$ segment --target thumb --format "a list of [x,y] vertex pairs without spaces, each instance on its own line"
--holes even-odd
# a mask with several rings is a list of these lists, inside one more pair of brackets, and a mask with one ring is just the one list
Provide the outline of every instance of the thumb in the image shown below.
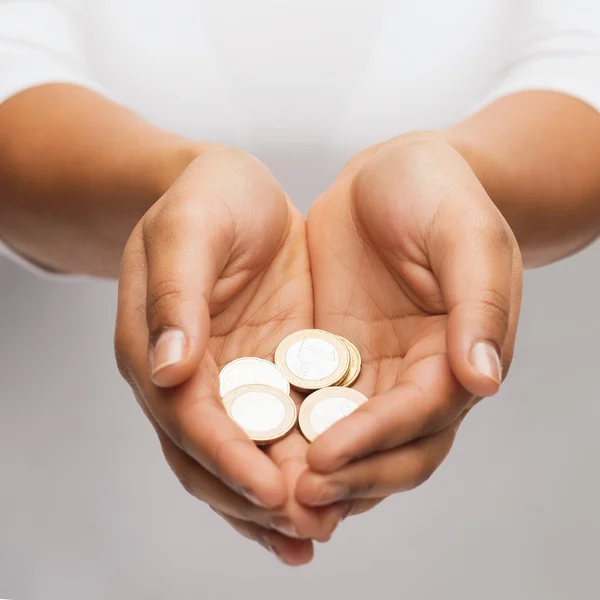
[[483,397],[493,395],[498,391],[503,375],[503,364],[509,363],[512,352],[520,292],[513,294],[513,261],[519,259],[519,253],[514,251],[516,244],[512,233],[499,212],[489,199],[485,197],[485,205],[474,205],[471,215],[463,213],[447,225],[443,235],[432,234],[430,254],[433,271],[440,284],[442,294],[449,316],[447,331],[447,346],[450,365],[461,385],[474,395]]
[[232,225],[219,212],[204,208],[214,206],[220,201],[207,193],[200,198],[175,196],[144,226],[144,239],[147,262],[147,292],[146,313],[149,335],[149,363],[153,384],[162,387],[171,387],[183,383],[196,371],[205,353],[210,335],[210,302],[214,287],[229,255]]

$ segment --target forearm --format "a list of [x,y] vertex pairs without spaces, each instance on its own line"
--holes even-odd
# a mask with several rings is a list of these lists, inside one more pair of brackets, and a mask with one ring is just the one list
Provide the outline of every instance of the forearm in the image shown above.
[[152,204],[159,198],[193,159],[203,151],[204,147],[150,125],[128,110],[90,91],[70,85],[46,85],[23,92],[0,105],[0,238],[26,257],[52,270],[117,277],[122,250],[135,224]]
[[600,234],[600,114],[587,105],[573,98],[558,93],[533,91],[516,94],[499,100],[477,114],[444,132],[446,138],[466,159],[514,231],[522,251],[525,265],[529,267],[541,266],[568,256],[590,244]]

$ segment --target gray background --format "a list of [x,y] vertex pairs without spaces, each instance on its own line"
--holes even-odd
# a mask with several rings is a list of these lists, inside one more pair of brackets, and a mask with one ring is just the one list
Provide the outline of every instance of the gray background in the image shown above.
[[[3,261],[0,269],[0,598],[43,600],[242,598],[257,600],[343,597],[358,600],[378,594],[415,600],[474,600],[598,598],[599,519],[600,489],[597,462],[600,455],[598,362],[600,357],[599,278],[600,248],[600,244],[565,262],[527,275],[518,349],[510,376],[500,396],[483,402],[466,420],[448,461],[422,489],[391,498],[369,514],[346,521],[329,544],[319,547],[313,564],[295,571],[282,565],[256,545],[240,538],[215,515],[183,492],[163,460],[153,433],[112,363],[112,333],[115,304],[115,284],[101,282],[60,284],[45,282]],[[283,183],[310,197],[325,181],[295,181],[290,173],[276,171]]]

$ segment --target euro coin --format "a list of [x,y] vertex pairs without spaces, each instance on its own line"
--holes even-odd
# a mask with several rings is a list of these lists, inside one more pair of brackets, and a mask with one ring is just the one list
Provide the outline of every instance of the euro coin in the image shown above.
[[337,386],[348,387],[352,385],[357,379],[361,371],[362,362],[360,354],[357,347],[351,342],[342,336],[338,336],[346,345],[349,351],[350,359],[350,364],[348,372],[342,380],[336,384]]
[[223,399],[224,406],[231,419],[258,445],[273,443],[285,437],[295,425],[297,420],[297,411],[295,403],[289,396],[278,389],[263,385],[254,384],[240,387],[229,392]]
[[286,337],[278,346],[275,353],[275,363],[284,374],[293,387],[301,391],[309,391],[319,389],[333,385],[346,376],[350,363],[350,353],[345,343],[335,335],[321,330],[312,329],[298,331]]
[[224,366],[219,375],[220,381],[220,394],[223,399],[229,392],[242,386],[255,384],[266,385],[278,389],[287,395],[290,395],[290,385],[284,374],[273,363],[263,359],[252,357],[244,357],[233,361]]
[[311,442],[337,422],[349,415],[368,400],[364,395],[356,390],[343,387],[331,387],[321,389],[309,395],[301,405],[299,413],[299,421],[300,429],[307,440]]

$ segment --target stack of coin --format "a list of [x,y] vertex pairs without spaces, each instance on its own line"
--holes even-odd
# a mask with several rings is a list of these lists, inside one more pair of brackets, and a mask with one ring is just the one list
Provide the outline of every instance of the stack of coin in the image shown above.
[[278,346],[275,353],[275,363],[284,374],[295,389],[302,392],[308,392],[332,386],[350,386],[358,377],[361,367],[361,359],[357,347],[345,338],[320,330],[312,329],[298,331],[286,337]]
[[286,337],[278,346],[275,353],[275,364],[262,359],[251,357],[240,358],[226,365],[220,372],[220,389],[225,407],[230,417],[258,444],[272,443],[284,437],[294,426],[298,418],[296,406],[290,395],[290,386],[303,393],[313,392],[304,401],[300,410],[300,428],[307,440],[311,441],[336,422],[366,402],[367,398],[356,390],[348,389],[358,378],[361,368],[360,353],[354,344],[342,337],[321,330],[311,329],[296,332]]

